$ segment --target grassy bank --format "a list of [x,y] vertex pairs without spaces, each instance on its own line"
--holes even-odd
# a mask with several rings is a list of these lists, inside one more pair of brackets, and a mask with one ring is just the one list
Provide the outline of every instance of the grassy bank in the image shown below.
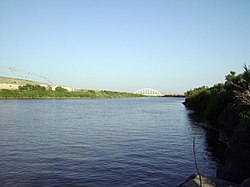
[[0,98],[3,99],[25,99],[46,98],[125,98],[138,97],[142,97],[142,95],[133,94],[131,93],[121,92],[105,91],[85,90],[70,92],[65,89],[58,87],[55,91],[47,90],[43,86],[26,84],[28,85],[23,86],[19,86],[19,90],[3,90],[5,89],[0,90]]

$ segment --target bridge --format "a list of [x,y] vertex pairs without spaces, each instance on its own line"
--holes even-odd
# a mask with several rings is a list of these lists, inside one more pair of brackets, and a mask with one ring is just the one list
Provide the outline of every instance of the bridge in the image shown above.
[[140,89],[133,93],[135,94],[139,94],[147,96],[163,96],[163,94],[156,90],[151,88],[142,88],[144,89]]

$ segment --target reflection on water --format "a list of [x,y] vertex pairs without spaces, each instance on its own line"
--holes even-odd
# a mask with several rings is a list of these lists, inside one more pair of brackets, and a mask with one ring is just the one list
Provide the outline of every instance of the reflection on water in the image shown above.
[[[202,129],[204,130],[205,146],[206,151],[211,159],[212,159],[216,161],[216,168],[223,162],[224,158],[224,153],[226,149],[226,145],[223,143],[219,141],[219,134],[213,130],[208,129],[204,129],[201,121],[197,115],[196,114],[196,113],[191,110],[187,110],[188,112],[188,118],[190,119],[192,128],[194,129],[199,128],[197,129]],[[212,125],[214,124],[209,124]],[[214,126],[216,126],[215,124]]]
[[0,107],[0,186],[176,186],[195,171],[192,150],[192,137],[197,136],[197,152],[198,162],[201,172],[206,175],[214,175],[219,159],[218,153],[217,138],[213,132],[208,132],[198,126],[194,120],[188,116],[188,112],[182,104],[183,98],[140,98],[138,99],[101,99],[93,100],[89,99],[73,100],[0,100]]

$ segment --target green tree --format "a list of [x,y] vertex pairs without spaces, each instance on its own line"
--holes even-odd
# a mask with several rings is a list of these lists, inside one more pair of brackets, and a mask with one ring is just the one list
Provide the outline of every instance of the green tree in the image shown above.
[[34,90],[39,91],[44,91],[47,89],[43,86],[37,85],[25,84],[27,85],[19,86],[18,88],[19,90],[24,91],[36,91]]
[[67,92],[68,90],[62,87],[59,86],[55,88],[55,91],[60,92]]

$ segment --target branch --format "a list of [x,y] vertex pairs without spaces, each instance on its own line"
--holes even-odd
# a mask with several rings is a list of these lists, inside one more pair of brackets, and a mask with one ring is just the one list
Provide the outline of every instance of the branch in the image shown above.
[[200,183],[200,187],[202,187],[201,175],[200,174],[197,163],[196,154],[195,141],[195,136],[193,139],[193,153],[195,165],[196,170],[199,177]]

